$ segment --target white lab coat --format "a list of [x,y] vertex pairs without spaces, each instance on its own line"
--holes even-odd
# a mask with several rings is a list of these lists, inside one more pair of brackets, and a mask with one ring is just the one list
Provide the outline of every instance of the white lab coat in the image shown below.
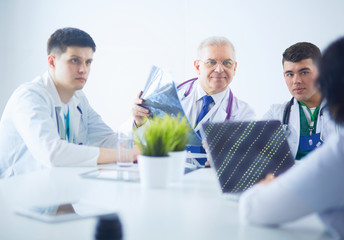
[[301,164],[294,166],[269,184],[258,184],[244,192],[239,201],[239,213],[241,221],[267,225],[272,225],[284,223],[298,219],[312,213],[317,213],[325,225],[327,229],[335,239],[344,239],[344,190],[343,186],[344,178],[344,135],[339,130],[340,134],[336,134],[329,137],[322,147],[306,156]]
[[[82,91],[77,91],[68,104],[69,106],[71,139],[73,143],[60,139],[58,131],[55,107],[62,106],[61,101],[55,86],[48,72],[31,82],[26,83],[22,85],[13,93],[8,102],[3,113],[0,124],[0,177],[7,177],[13,175],[24,173],[49,166],[96,166],[99,155],[99,147],[115,148],[116,141],[114,132],[103,122],[101,118],[90,106],[85,96]],[[63,119],[62,110],[61,117]]]
[[[300,135],[300,128],[299,105],[296,99],[294,97],[294,103],[291,108],[289,121],[288,128],[290,132],[286,134],[288,134],[287,139],[292,153],[295,159],[298,150]],[[335,122],[331,118],[329,114],[328,108],[324,107],[326,103],[323,101],[320,106],[320,108],[316,128],[316,133],[321,133],[321,137],[325,142],[331,134],[338,131]],[[284,110],[289,101],[282,104],[273,104],[268,111],[263,117],[264,120],[279,120],[282,122]],[[322,115],[320,115],[323,107]]]

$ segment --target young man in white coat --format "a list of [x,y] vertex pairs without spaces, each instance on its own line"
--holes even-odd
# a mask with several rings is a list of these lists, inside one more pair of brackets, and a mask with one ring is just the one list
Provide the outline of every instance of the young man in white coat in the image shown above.
[[338,134],[334,134],[329,137],[322,147],[317,150],[312,152],[304,158],[302,165],[297,165],[275,179],[271,175],[263,181],[244,192],[239,201],[239,214],[242,221],[261,225],[274,226],[296,220],[311,214],[316,213],[323,223],[326,229],[334,239],[344,239],[344,190],[343,186],[344,180],[344,134],[342,130],[344,126],[344,97],[343,93],[344,85],[344,38],[341,38],[330,45],[325,51],[319,66],[320,73],[317,83],[323,96],[327,101],[327,106],[333,118],[338,124],[341,130]]
[[285,81],[293,99],[282,104],[276,104],[272,105],[268,112],[263,117],[263,119],[276,119],[281,121],[285,128],[291,150],[295,159],[299,160],[313,150],[321,145],[328,138],[331,133],[336,132],[335,123],[330,118],[328,109],[326,107],[326,102],[321,100],[321,94],[314,84],[318,75],[318,69],[317,65],[321,57],[320,49],[312,43],[304,42],[300,42],[291,46],[284,51],[282,61]]
[[85,95],[81,90],[87,81],[96,46],[90,35],[83,31],[75,28],[63,28],[54,32],[48,40],[47,49],[49,70],[31,82],[25,83],[15,90],[8,102],[3,113],[0,124],[0,177],[7,177],[51,166],[94,166],[98,164],[116,162],[117,158],[116,149],[116,137],[113,131],[104,123],[99,115],[91,108]]
[[[203,123],[208,121],[215,122],[222,122],[228,120],[251,120],[256,116],[251,107],[245,102],[240,100],[234,96],[229,86],[235,76],[237,65],[234,46],[226,37],[211,37],[204,40],[200,45],[198,49],[198,58],[194,62],[194,66],[197,74],[197,78],[191,79],[178,85],[178,95],[186,115],[197,133]],[[140,93],[134,104],[132,110],[136,127],[140,127],[144,122],[143,117],[149,117],[149,110],[137,105],[144,103],[140,97]]]

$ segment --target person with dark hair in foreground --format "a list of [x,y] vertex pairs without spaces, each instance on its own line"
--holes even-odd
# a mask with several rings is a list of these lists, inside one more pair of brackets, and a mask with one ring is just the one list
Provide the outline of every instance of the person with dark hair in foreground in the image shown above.
[[307,42],[299,42],[287,48],[283,54],[282,63],[284,71],[283,72],[286,84],[292,96],[292,99],[282,104],[273,104],[267,113],[263,117],[263,119],[271,119],[280,120],[284,126],[291,151],[295,159],[299,160],[326,141],[331,134],[336,131],[335,123],[331,121],[329,112],[326,107],[326,102],[321,100],[321,94],[314,84],[318,75],[318,63],[321,57],[321,53],[318,47],[311,43]]
[[13,93],[8,102],[3,113],[0,124],[0,177],[7,177],[32,171],[51,166],[94,166],[98,163],[108,163],[117,161],[116,146],[116,137],[112,129],[105,124],[100,117],[90,106],[87,99],[82,90],[87,81],[96,46],[90,35],[80,29],[72,28],[63,28],[56,31],[52,34],[47,43],[48,65],[48,72],[32,81],[22,85]]
[[319,69],[320,73],[316,83],[327,103],[331,116],[340,127],[339,134],[332,134],[328,140],[318,149],[307,155],[303,160],[303,164],[297,165],[292,168],[285,173],[276,178],[270,175],[264,180],[243,193],[239,201],[239,214],[242,221],[263,225],[276,225],[292,221],[313,213],[317,213],[331,236],[337,239],[344,239],[344,190],[343,186],[344,180],[344,135],[343,131],[344,119],[344,95],[342,92],[344,88],[344,38],[341,38],[330,45],[326,50],[321,60]]

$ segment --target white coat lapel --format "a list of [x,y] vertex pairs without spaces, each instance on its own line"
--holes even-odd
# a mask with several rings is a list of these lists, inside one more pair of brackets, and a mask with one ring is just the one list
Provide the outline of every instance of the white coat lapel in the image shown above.
[[288,127],[290,131],[290,133],[288,137],[288,142],[290,146],[291,151],[294,157],[296,156],[298,148],[300,136],[300,119],[299,115],[300,115],[299,109],[299,105],[296,99],[294,99],[294,102],[290,110],[290,115]]
[[78,138],[77,140],[80,124],[80,123],[82,120],[82,115],[80,111],[78,110],[79,100],[76,98],[74,96],[70,102],[70,142],[77,143],[78,145]]
[[[330,126],[326,126],[324,129],[323,126],[324,122],[328,123],[332,120],[329,117],[328,112],[326,108],[326,104],[325,101],[322,101],[320,105],[320,109],[319,110],[317,123],[316,128],[316,133],[320,133],[321,131],[325,130],[325,132],[322,132],[321,135],[325,134],[326,136],[326,130],[330,129]],[[335,129],[331,129],[331,131],[335,131]]]
[[289,121],[291,126],[293,126],[296,132],[298,139],[300,136],[300,118],[299,105],[296,99],[294,97],[294,102],[291,108],[290,113],[290,119]]
[[219,107],[216,113],[213,118],[213,121],[216,122],[221,122],[225,121],[225,120],[227,116],[227,111],[226,113],[228,102],[229,101],[225,101],[226,104],[225,105],[223,100]]
[[218,93],[213,96],[215,100],[216,103],[219,103],[219,105],[216,109],[216,112],[211,116],[212,118],[211,120],[214,122],[224,122],[227,116],[227,109],[230,91],[229,86],[225,91]]

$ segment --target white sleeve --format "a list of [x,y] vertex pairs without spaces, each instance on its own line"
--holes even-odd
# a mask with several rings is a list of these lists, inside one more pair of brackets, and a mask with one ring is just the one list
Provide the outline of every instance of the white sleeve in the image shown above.
[[87,145],[92,146],[107,148],[116,148],[117,135],[114,132],[102,119],[100,115],[92,109],[92,108],[87,101],[87,105],[88,127],[87,125],[88,132],[87,136],[88,140]]
[[24,90],[26,89],[22,89],[15,93],[19,95],[13,98],[13,103],[11,100],[11,107],[13,123],[32,156],[44,166],[50,166],[51,163],[54,166],[96,166],[99,155],[99,148],[89,146],[85,146],[69,143],[67,141],[61,140],[57,131],[56,123],[51,116],[53,111],[51,105],[44,97],[44,96],[34,89]]
[[[148,118],[147,121],[142,125],[138,127],[134,127],[134,133],[133,131],[134,137],[133,135],[134,139],[140,140],[143,143],[145,143],[144,134],[145,130],[149,125],[150,127],[150,122]],[[135,126],[135,123],[134,124]]]
[[240,221],[244,223],[252,223],[262,225],[268,225],[272,226],[291,221],[311,213],[313,211],[308,206],[284,186],[277,179],[269,184],[258,184],[245,192],[244,192],[239,201],[239,213]]
[[271,106],[269,110],[263,115],[262,120],[273,120],[274,119],[273,114],[273,106]]
[[283,108],[283,113],[284,111],[284,106],[283,106],[280,104],[275,104],[271,105],[268,111],[263,115],[262,120],[278,120],[282,121],[283,116],[284,115],[279,112],[281,112],[281,108]]
[[318,215],[326,227],[328,231],[332,236],[335,239],[344,239],[344,207],[340,209],[335,209],[323,212]]
[[248,120],[255,120],[257,118],[254,110],[248,105],[247,106],[245,113],[243,117],[243,119]]
[[343,173],[344,165],[344,136],[333,135],[326,143],[305,157],[303,162],[293,167],[279,177],[271,183],[266,185],[257,185],[243,194],[240,200],[239,212],[241,219],[252,223],[263,224],[277,224],[293,220],[304,216],[312,212],[317,212],[327,227],[329,231],[335,231],[343,237],[343,232],[338,231],[338,228],[342,227],[344,222],[344,192],[343,187],[344,177]]
[[[249,104],[243,101],[238,99],[239,98],[234,97],[233,108],[233,110],[231,120],[242,121],[256,120],[256,115],[254,111],[250,106]],[[235,115],[234,113],[235,111]]]

